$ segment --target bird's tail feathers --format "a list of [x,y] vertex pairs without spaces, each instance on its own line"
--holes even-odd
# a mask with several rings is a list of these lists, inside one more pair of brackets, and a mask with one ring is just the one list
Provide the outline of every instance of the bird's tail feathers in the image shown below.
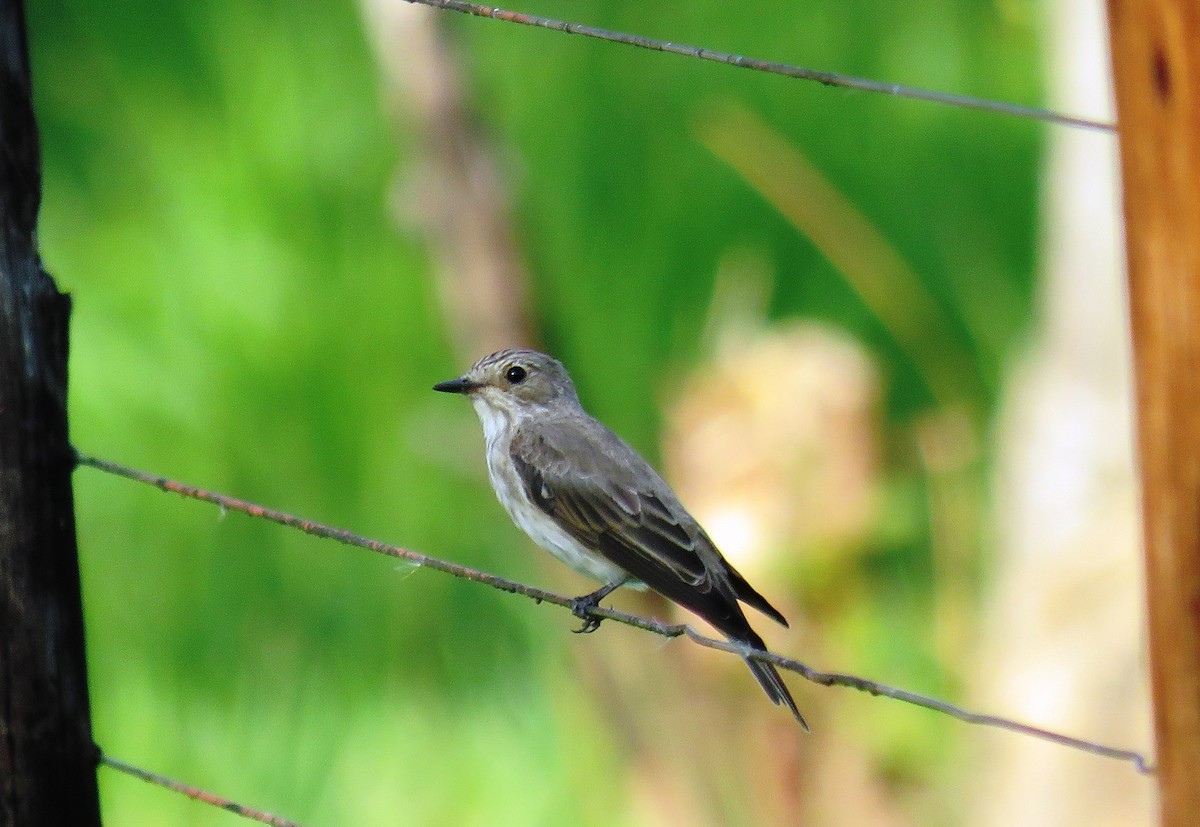
[[[774,665],[768,662],[745,657],[744,659],[754,676],[773,703],[786,706],[798,723],[806,732],[810,731],[807,723],[799,711],[787,687]],[[750,628],[739,608],[736,618],[726,618],[725,623],[717,626],[732,642],[761,651],[766,651],[766,644],[758,634]]]
[[809,726],[799,711],[786,685],[783,681],[776,668],[772,664],[747,658],[746,662],[751,671],[773,703],[787,706],[800,726],[808,733]]

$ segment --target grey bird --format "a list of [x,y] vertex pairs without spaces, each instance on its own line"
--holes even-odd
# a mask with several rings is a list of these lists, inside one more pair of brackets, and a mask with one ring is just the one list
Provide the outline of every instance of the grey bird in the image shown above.
[[[577,572],[604,584],[600,590],[573,600],[573,610],[584,622],[581,632],[592,632],[600,623],[590,612],[606,596],[621,585],[652,589],[705,619],[733,642],[764,650],[764,642],[748,623],[739,600],[787,627],[787,620],[732,567],[659,474],[637,452],[582,408],[572,380],[561,363],[548,355],[528,349],[508,349],[483,357],[459,378],[434,385],[436,391],[464,394],[471,400],[484,428],[488,473],[498,498],[516,524],[534,541]],[[749,668],[774,704],[785,704],[802,727],[809,729],[774,665],[747,658]]]

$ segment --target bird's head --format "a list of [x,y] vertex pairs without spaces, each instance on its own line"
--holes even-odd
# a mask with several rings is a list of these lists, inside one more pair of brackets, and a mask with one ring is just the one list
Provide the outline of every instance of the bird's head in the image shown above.
[[500,412],[518,414],[535,408],[558,404],[578,405],[578,399],[572,380],[561,363],[547,355],[530,349],[506,349],[481,358],[468,371],[458,378],[434,385],[433,390],[467,395],[477,406],[482,405]]

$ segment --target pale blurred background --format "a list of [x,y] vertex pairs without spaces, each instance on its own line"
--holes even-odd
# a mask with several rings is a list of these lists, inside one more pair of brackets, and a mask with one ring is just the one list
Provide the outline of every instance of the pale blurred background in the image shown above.
[[[46,265],[75,297],[71,415],[80,449],[570,594],[592,589],[531,546],[506,518],[487,485],[479,427],[469,406],[428,391],[490,349],[519,342],[547,349],[568,364],[587,407],[661,466],[731,559],[793,621],[789,631],[756,621],[773,649],[808,661],[1119,746],[1150,749],[1123,279],[1113,137],[808,84],[380,0],[340,3],[209,0],[180,4],[30,1],[29,20],[46,178],[41,237]],[[609,624],[585,637],[565,612],[83,471],[76,478],[96,740],[113,755],[309,824],[846,825],[1150,825],[1153,783],[1124,765],[854,693],[788,680],[814,731],[806,736],[764,699],[738,659]],[[538,1],[524,11],[852,74],[1111,118],[1102,3],[818,0],[801,5]],[[236,817],[101,770],[104,817],[114,825],[234,825]],[[652,595],[616,594],[618,607],[686,620]]]

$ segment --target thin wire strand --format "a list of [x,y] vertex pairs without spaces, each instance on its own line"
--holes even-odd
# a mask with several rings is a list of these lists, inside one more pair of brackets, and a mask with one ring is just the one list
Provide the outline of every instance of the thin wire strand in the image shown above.
[[891,83],[802,67],[796,65],[747,57],[725,52],[523,13],[456,0],[403,0],[409,3],[480,17],[578,35],[787,77],[818,82],[827,86],[844,88],[1035,120],[1070,127],[1115,133],[1117,125],[1090,118],[1065,114],[1047,109]]
[[106,766],[146,782],[154,784],[184,795],[191,799],[211,805],[243,817],[276,827],[303,827],[300,824],[289,819],[246,806],[196,787],[144,769],[102,753],[98,761]]
[[[1044,740],[1096,755],[1129,762],[1142,774],[1153,774],[1155,770],[1142,753],[1070,736],[998,716],[973,712],[941,700],[852,675],[816,670],[797,660],[766,651],[761,651],[703,635],[689,624],[673,624],[604,607],[598,607],[588,612],[592,618],[612,620],[669,638],[686,637],[700,646],[771,663],[820,685],[848,687],[877,696],[887,697],[948,715],[966,723],[1002,729]],[[241,512],[316,536],[363,548],[511,593],[570,609],[574,609],[572,598],[386,543],[250,502],[131,468],[108,460],[77,454],[77,463],[188,498],[213,504],[224,510]]]

